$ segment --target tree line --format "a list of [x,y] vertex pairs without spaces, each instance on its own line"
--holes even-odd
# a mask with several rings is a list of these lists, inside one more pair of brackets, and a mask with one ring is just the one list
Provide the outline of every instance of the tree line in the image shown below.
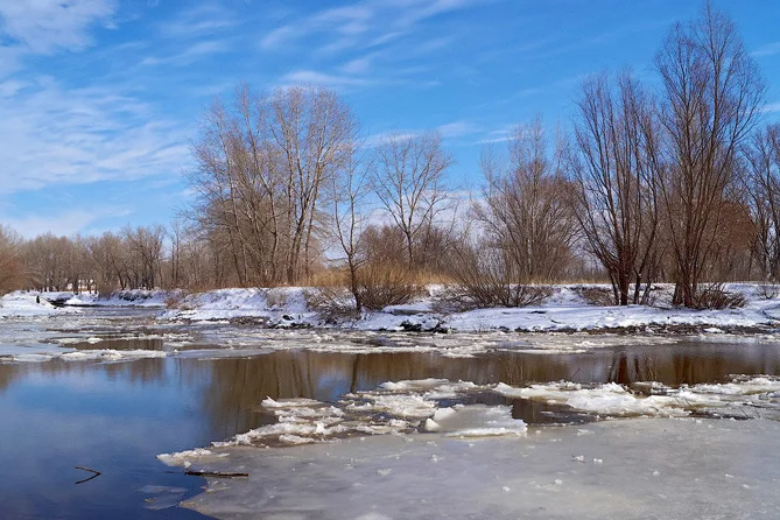
[[542,297],[532,284],[588,279],[609,280],[616,305],[644,302],[654,281],[675,283],[674,304],[701,309],[723,300],[721,282],[737,279],[779,280],[780,274],[780,125],[763,122],[766,83],[729,17],[705,4],[696,20],[674,24],[655,56],[655,78],[644,83],[629,71],[591,76],[579,87],[569,136],[559,131],[551,140],[540,118],[518,126],[503,146],[485,147],[479,164],[483,188],[465,201],[447,175],[455,162],[436,131],[366,140],[350,107],[334,92],[320,86],[299,86],[258,93],[242,84],[230,99],[218,99],[206,110],[192,148],[196,167],[188,174],[196,202],[170,227],[138,227],[94,237],[63,238],[46,235],[25,242],[5,228],[0,233],[0,286],[8,286],[9,273],[17,273],[14,283],[44,289],[79,287],[103,291],[119,288],[162,287],[201,289],[232,286],[331,285],[344,287],[358,310],[401,299],[422,280],[447,281],[453,288],[452,301],[465,305],[525,305]]

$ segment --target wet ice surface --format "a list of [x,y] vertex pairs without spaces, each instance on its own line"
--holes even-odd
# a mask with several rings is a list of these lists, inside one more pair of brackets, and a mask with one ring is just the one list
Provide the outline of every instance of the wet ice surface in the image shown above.
[[760,420],[742,422],[719,420],[632,419],[587,425],[587,431],[576,427],[548,428],[524,438],[465,440],[434,434],[351,439],[340,443],[269,449],[233,448],[227,451],[231,456],[204,464],[212,470],[249,472],[249,479],[211,480],[208,491],[186,502],[185,506],[224,519],[325,519],[479,519],[554,518],[600,519],[607,518],[642,519],[736,518],[773,519],[780,516],[780,451],[772,449],[780,433],[780,423]]

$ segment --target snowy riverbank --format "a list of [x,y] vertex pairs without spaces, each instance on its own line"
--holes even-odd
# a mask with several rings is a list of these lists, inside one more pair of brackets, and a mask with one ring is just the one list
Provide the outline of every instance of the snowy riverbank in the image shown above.
[[[717,333],[722,330],[772,328],[780,324],[780,296],[767,297],[759,284],[732,284],[726,289],[744,294],[747,303],[743,308],[735,309],[697,311],[662,305],[652,306],[633,305],[625,307],[593,305],[581,295],[581,286],[563,285],[553,287],[553,294],[542,305],[519,308],[490,308],[444,314],[436,310],[436,298],[442,287],[431,287],[426,295],[407,305],[390,306],[379,312],[367,312],[360,318],[326,322],[323,316],[307,305],[307,289],[299,288],[255,289],[226,289],[185,296],[163,316],[168,319],[185,319],[193,321],[254,319],[276,327],[308,326],[315,327],[340,327],[361,330],[445,330],[471,332],[506,330],[545,332],[550,331],[590,331],[624,329],[696,329],[700,331]],[[659,289],[659,300],[663,299],[669,287]],[[603,289],[607,286],[589,286]]]
[[[747,304],[743,308],[699,311],[673,307],[663,302],[668,301],[670,286],[660,286],[654,306],[634,305],[624,307],[595,305],[584,298],[582,285],[559,285],[552,288],[553,293],[542,305],[519,308],[496,308],[447,313],[437,310],[436,301],[443,288],[439,286],[430,287],[427,294],[406,305],[391,306],[377,312],[367,312],[359,319],[349,318],[329,319],[308,304],[313,290],[299,287],[266,289],[225,289],[189,294],[178,291],[123,291],[104,298],[93,294],[43,293],[40,305],[35,303],[35,293],[15,292],[0,299],[0,316],[19,316],[40,315],[55,312],[46,299],[73,309],[82,306],[111,306],[161,308],[160,320],[200,322],[247,322],[275,328],[309,327],[360,330],[419,331],[443,330],[467,332],[504,331],[550,332],[635,330],[651,332],[673,331],[714,333],[754,329],[771,330],[780,325],[780,296],[768,292],[765,287],[755,283],[729,284],[727,290],[744,295]],[[591,286],[585,288],[607,290],[606,286]]]

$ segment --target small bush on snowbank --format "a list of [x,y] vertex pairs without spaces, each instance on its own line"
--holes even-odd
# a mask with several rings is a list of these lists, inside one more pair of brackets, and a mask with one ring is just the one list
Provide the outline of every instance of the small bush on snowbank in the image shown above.
[[381,310],[388,306],[405,304],[410,302],[416,297],[422,294],[423,290],[418,286],[413,275],[404,267],[398,265],[377,263],[364,266],[359,270],[357,280],[358,291],[363,307],[369,310]]
[[449,288],[442,293],[436,303],[437,310],[447,312],[459,312],[482,308],[507,307],[522,307],[539,305],[552,295],[552,289],[548,287],[517,284],[502,284],[495,281],[485,280],[480,282],[474,281],[468,284],[459,284],[455,287]]
[[700,291],[694,299],[694,305],[691,307],[698,310],[716,310],[745,307],[747,301],[745,295],[738,293],[734,293],[725,291],[722,284],[715,284]]
[[327,286],[304,290],[304,297],[306,301],[308,309],[315,311],[327,322],[336,322],[348,319],[353,319],[359,317],[353,297],[347,288]]

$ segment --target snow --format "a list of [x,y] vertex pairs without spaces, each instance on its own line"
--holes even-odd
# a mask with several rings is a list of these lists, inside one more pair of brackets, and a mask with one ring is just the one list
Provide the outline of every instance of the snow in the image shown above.
[[580,520],[666,518],[725,518],[774,519],[780,515],[780,499],[776,492],[780,476],[780,453],[771,449],[780,434],[780,423],[762,420],[740,421],[673,419],[640,420],[631,419],[590,424],[591,435],[578,435],[575,428],[550,427],[537,435],[475,439],[438,433],[351,439],[336,443],[256,450],[233,448],[219,451],[231,456],[198,463],[206,470],[248,472],[250,478],[241,480],[211,479],[205,492],[185,502],[185,506],[216,518],[237,519],[294,518],[298,519],[423,518],[473,519],[574,518]]
[[0,318],[17,317],[25,317],[46,316],[55,314],[58,310],[45,300],[41,300],[41,303],[37,303],[35,294],[18,291],[4,295],[0,299]]
[[[683,326],[696,327],[708,335],[721,335],[729,329],[772,326],[780,323],[780,297],[768,299],[762,297],[759,284],[728,284],[727,290],[743,293],[749,301],[744,308],[700,311],[678,308],[667,308],[632,305],[624,307],[591,305],[580,296],[573,285],[553,286],[553,295],[543,304],[535,307],[481,309],[444,315],[434,312],[434,297],[426,296],[410,304],[387,307],[382,312],[366,312],[360,320],[346,320],[338,324],[326,323],[315,310],[308,309],[305,292],[315,290],[297,287],[269,289],[223,289],[181,297],[177,307],[167,311],[163,318],[172,320],[185,319],[195,321],[231,320],[239,318],[254,318],[276,327],[306,326],[351,328],[361,330],[406,330],[418,327],[422,330],[450,330],[464,332],[478,332],[500,330],[513,330],[546,332],[660,328]],[[440,292],[440,288],[429,288],[429,294]],[[670,286],[665,285],[662,292],[669,292]]]

